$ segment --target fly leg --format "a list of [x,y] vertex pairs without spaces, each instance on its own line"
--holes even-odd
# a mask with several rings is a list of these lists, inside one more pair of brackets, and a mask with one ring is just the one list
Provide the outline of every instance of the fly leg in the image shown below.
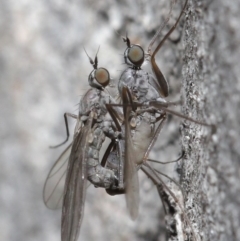
[[175,160],[171,161],[168,161],[164,162],[151,159],[148,158],[147,161],[161,164],[163,165],[172,163],[177,162],[182,159],[185,154],[185,152],[183,151],[180,157]]
[[155,85],[158,86],[158,91],[165,97],[167,97],[169,93],[168,83],[162,73],[155,61],[155,56],[164,43],[175,29],[181,18],[186,8],[188,1],[189,0],[186,0],[183,8],[178,18],[175,23],[164,37],[160,42],[152,53],[152,49],[151,51],[152,46],[160,33],[160,31],[157,31],[156,35],[153,38],[148,48],[148,53],[150,56],[150,60],[152,67],[152,69],[156,77]]
[[67,136],[66,140],[59,144],[54,146],[48,146],[51,148],[57,148],[61,146],[67,142],[69,138],[69,130],[67,117],[71,117],[75,119],[78,119],[78,116],[70,113],[64,113],[64,117],[66,130],[66,134]]
[[180,187],[174,180],[163,173],[157,171],[152,168],[147,162],[149,154],[157,139],[159,135],[164,123],[166,118],[166,114],[161,114],[157,120],[161,120],[154,134],[147,150],[144,156],[143,160],[143,164],[140,169],[151,179],[156,186],[160,197],[163,203],[165,211],[170,218],[168,224],[168,229],[170,233],[174,237],[178,236],[178,240],[184,240],[183,231],[183,222],[181,219],[182,215],[186,221],[189,225],[193,234],[195,241],[198,240],[193,230],[193,228],[189,220],[184,211],[184,207],[182,193],[181,188],[177,190],[172,191],[163,181],[157,174],[157,172],[171,180],[174,185]]
[[[156,186],[160,197],[163,202],[165,206],[165,209],[167,213],[167,227],[171,238],[173,238],[169,240],[176,240],[177,236],[177,240],[181,240],[184,241],[185,239],[186,233],[184,233],[184,221],[186,221],[187,225],[190,227],[194,241],[196,241],[201,240],[196,235],[189,219],[184,210],[184,203],[183,196],[181,190],[175,188],[175,184],[173,187],[172,185],[168,187],[151,166],[146,163],[145,164],[141,166],[141,170],[149,177]],[[181,220],[183,216],[184,220]]]
[[158,113],[162,114],[164,112],[178,117],[189,121],[203,126],[209,127],[212,129],[212,133],[213,135],[216,131],[216,126],[213,124],[208,124],[202,121],[199,121],[190,117],[184,115],[178,112],[167,108],[169,103],[171,104],[172,102],[165,102],[157,100],[153,100],[145,103],[142,103],[134,102],[134,105],[139,107],[143,107],[145,106],[147,108],[140,110],[138,110],[139,114],[141,112],[147,111],[151,112],[154,108],[157,111],[161,111]]
[[152,181],[156,186],[161,200],[162,201],[165,213],[166,227],[168,231],[167,234],[168,240],[174,240],[185,241],[184,236],[182,214],[182,210],[183,209],[179,208],[179,204],[183,202],[179,195],[177,196],[173,196],[177,199],[177,203],[172,196],[171,192],[172,192],[164,183],[160,178],[156,176],[154,172],[145,166],[142,166],[141,169]]
[[216,126],[213,124],[208,124],[202,121],[199,121],[190,117],[184,115],[176,111],[172,110],[169,109],[164,106],[161,102],[155,101],[151,101],[150,100],[149,105],[155,108],[163,111],[170,114],[174,115],[178,117],[189,121],[203,126],[210,127],[212,130],[212,134],[216,132]]

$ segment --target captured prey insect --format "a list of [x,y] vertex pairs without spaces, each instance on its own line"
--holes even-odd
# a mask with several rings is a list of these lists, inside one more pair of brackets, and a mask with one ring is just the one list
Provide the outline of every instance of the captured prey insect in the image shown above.
[[[122,108],[107,109],[106,104],[115,104],[114,100],[104,89],[108,84],[110,79],[109,72],[103,68],[98,68],[97,54],[94,61],[89,57],[90,63],[93,65],[94,69],[89,76],[89,83],[93,88],[87,91],[81,100],[79,108],[79,112],[77,116],[72,114],[65,113],[64,117],[65,119],[67,134],[67,139],[64,143],[68,140],[69,135],[67,115],[77,119],[77,122],[74,133],[73,141],[62,154],[49,172],[44,188],[43,196],[46,206],[52,209],[62,207],[61,238],[62,241],[73,241],[77,240],[83,216],[87,184],[88,179],[95,187],[103,187],[110,195],[121,194],[125,192],[125,180],[123,170],[133,170],[133,163],[127,164],[127,168],[124,168],[123,153],[123,142],[118,140],[121,135],[121,127],[119,123],[122,119]],[[111,142],[105,153],[101,162],[99,159],[99,153],[106,137],[110,138]],[[59,191],[61,182],[65,181],[64,192]],[[135,192],[127,192],[126,195],[132,197]],[[129,205],[130,213],[135,213],[130,210],[133,206]],[[60,178],[56,180],[57,174],[60,174]],[[111,116],[115,116],[113,120]]]

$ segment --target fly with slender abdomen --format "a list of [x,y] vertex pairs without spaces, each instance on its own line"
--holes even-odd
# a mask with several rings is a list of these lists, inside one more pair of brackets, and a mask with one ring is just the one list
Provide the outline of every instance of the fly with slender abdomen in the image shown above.
[[[119,108],[112,110],[117,118],[113,120],[107,109],[106,104],[114,104],[115,102],[111,96],[103,90],[109,82],[110,78],[108,71],[104,68],[98,68],[97,54],[94,61],[89,56],[90,62],[94,68],[89,77],[89,83],[93,88],[87,91],[81,100],[79,108],[79,112],[77,116],[72,114],[67,113],[64,115],[67,133],[67,139],[64,143],[68,140],[69,135],[67,115],[77,119],[77,122],[74,133],[73,141],[58,159],[50,171],[45,183],[43,195],[46,206],[50,208],[57,208],[62,206],[62,212],[61,237],[62,241],[73,241],[77,240],[83,216],[85,199],[86,195],[87,181],[89,181],[96,187],[104,187],[109,193],[122,194],[125,188],[123,168],[124,164],[122,160],[123,155],[120,141],[117,141],[121,133],[121,127],[118,121],[121,121],[122,109]],[[99,160],[99,153],[102,148],[102,144],[107,136],[112,141],[107,149],[102,161]],[[64,192],[59,192],[59,188],[60,183],[65,181]],[[57,173],[60,173],[60,179],[55,179]],[[114,152],[110,155],[111,149]]]
[[[156,41],[162,28],[161,26],[151,41],[148,47],[148,51],[146,56],[142,47],[135,44],[131,44],[129,39],[127,36],[122,39],[126,42],[127,48],[124,53],[125,64],[129,67],[121,74],[118,85],[119,93],[122,99],[122,104],[124,109],[125,127],[125,136],[131,140],[132,144],[132,148],[125,147],[125,157],[129,157],[133,151],[135,155],[134,161],[156,185],[159,191],[159,194],[162,200],[167,200],[168,204],[170,199],[163,198],[163,193],[167,196],[171,196],[180,208],[181,211],[187,223],[191,226],[190,222],[184,212],[184,207],[178,200],[174,194],[164,183],[154,169],[152,169],[148,163],[148,156],[158,137],[162,128],[168,113],[201,125],[213,128],[215,126],[193,119],[167,108],[176,103],[165,100],[169,93],[168,83],[155,61],[155,57],[160,48],[176,27],[186,8],[188,0],[186,0],[180,14],[177,19],[174,25],[157,45],[157,46],[152,52],[152,47]],[[150,62],[153,72],[153,74],[144,71],[141,67],[145,60],[145,56],[150,57]],[[197,240],[192,227],[190,227],[194,237],[194,240]]]
[[[183,8],[175,24],[166,35],[156,48],[152,54],[151,48],[157,38],[157,34],[152,40],[148,48],[148,54],[154,74],[150,74],[141,69],[141,67],[145,59],[145,54],[143,48],[140,46],[135,44],[131,44],[128,37],[122,39],[127,43],[127,48],[124,53],[124,57],[125,63],[129,66],[120,76],[118,87],[120,95],[124,100],[123,89],[126,88],[129,90],[128,98],[132,98],[132,101],[139,103],[137,111],[136,107],[134,111],[135,126],[132,126],[132,135],[135,151],[139,156],[135,162],[139,164],[144,160],[144,155],[149,147],[155,143],[152,141],[155,135],[155,125],[160,119],[163,123],[165,119],[165,113],[159,108],[153,108],[150,104],[151,100],[167,107],[169,103],[163,98],[168,96],[168,83],[155,62],[155,56],[162,44],[175,28],[181,17],[187,4],[187,0],[186,1]],[[143,138],[146,141],[142,141]]]
[[[153,75],[141,69],[141,67],[145,60],[145,54],[143,48],[140,46],[135,44],[131,44],[128,37],[122,39],[127,43],[127,48],[124,53],[124,58],[125,62],[129,67],[121,74],[118,85],[119,92],[123,102],[127,102],[123,99],[125,98],[131,99],[130,102],[136,102],[138,105],[133,106],[131,117],[132,117],[129,123],[131,126],[131,134],[134,145],[135,151],[139,156],[134,160],[138,164],[142,164],[147,149],[154,144],[153,140],[155,135],[155,124],[159,121],[164,122],[167,110],[167,107],[172,104],[164,99],[164,97],[168,96],[168,83],[155,62],[155,55],[168,37],[176,27],[186,7],[188,0],[186,0],[183,8],[175,24],[174,25],[160,42],[152,53],[152,46],[157,39],[157,35],[152,39],[148,48],[148,52],[147,56],[150,56],[150,61],[153,71]],[[160,30],[156,31],[159,35]],[[122,95],[124,91],[126,94]],[[179,116],[183,116],[180,113]]]
[[[119,80],[118,87],[119,93],[122,99],[123,105],[127,103],[132,105],[132,110],[127,123],[132,127],[125,129],[131,129],[131,134],[135,149],[135,153],[139,153],[139,157],[135,158],[135,163],[140,164],[147,157],[142,154],[148,152],[149,153],[148,149],[151,149],[155,141],[156,129],[160,132],[159,128],[154,125],[160,121],[161,125],[165,120],[167,112],[168,113],[175,115],[179,117],[205,126],[211,127],[213,126],[203,122],[195,120],[175,111],[168,109],[169,106],[177,104],[174,102],[170,102],[164,99],[168,96],[169,90],[168,83],[155,61],[155,56],[165,41],[170,35],[176,27],[180,20],[187,6],[188,0],[186,0],[182,9],[175,23],[168,32],[158,44],[156,48],[152,52],[152,47],[156,41],[162,27],[160,27],[156,34],[150,42],[147,54],[145,54],[143,48],[138,45],[130,43],[130,39],[127,37],[122,39],[126,42],[127,47],[124,53],[125,64],[129,66],[121,75]],[[150,61],[153,72],[153,74],[144,71],[141,67],[145,60],[145,56],[150,57]]]

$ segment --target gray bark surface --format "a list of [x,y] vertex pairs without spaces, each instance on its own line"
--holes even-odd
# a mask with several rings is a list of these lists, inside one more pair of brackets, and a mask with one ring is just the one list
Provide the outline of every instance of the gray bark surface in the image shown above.
[[[124,67],[122,54],[126,48],[119,34],[124,36],[127,31],[132,42],[141,44],[145,50],[151,38],[169,13],[169,1],[85,1],[71,0],[30,1],[28,0],[10,1],[2,0],[0,4],[0,104],[1,108],[0,137],[1,142],[0,151],[1,164],[0,173],[0,240],[15,241],[60,240],[60,226],[61,212],[48,210],[44,205],[42,199],[42,190],[47,173],[64,148],[50,150],[48,146],[60,143],[65,137],[63,112],[77,113],[77,103],[88,88],[87,78],[92,69],[87,57],[83,50],[83,45],[90,56],[94,56],[100,44],[99,65],[108,69],[115,85]],[[239,66],[240,54],[240,2],[235,0],[190,1],[184,15],[176,30],[157,55],[157,62],[169,82],[170,90],[169,100],[182,100],[181,108],[175,108],[188,116],[216,126],[216,132],[211,134],[211,128],[198,125],[189,121],[170,116],[150,156],[161,161],[172,161],[184,150],[186,156],[177,164],[171,165],[155,166],[161,171],[176,179],[180,183],[184,199],[184,211],[180,219],[183,229],[172,240],[213,240],[223,241],[240,240],[240,176],[240,93],[240,70]],[[169,216],[165,217],[161,202],[155,187],[144,174],[139,172],[140,180],[140,205],[139,218],[132,222],[126,209],[124,196],[109,197],[101,188],[90,187],[87,194],[84,218],[80,233],[79,240],[116,240],[166,240],[166,228]],[[180,11],[182,2],[178,2],[173,9],[169,24],[163,31],[163,35],[174,22]],[[72,135],[75,122],[72,120],[70,129]],[[178,197],[179,188],[175,187],[174,196]],[[169,180],[164,178],[166,184],[170,185]]]
[[239,139],[240,135],[239,126],[239,69],[238,65],[239,53],[239,29],[237,25],[236,12],[240,5],[233,1],[225,2],[211,1],[213,2],[198,1],[189,5],[186,19],[184,69],[183,73],[184,78],[182,92],[185,99],[183,108],[183,112],[194,117],[200,116],[209,123],[215,123],[217,130],[214,135],[203,135],[203,127],[191,125],[182,129],[183,146],[187,153],[187,157],[183,165],[182,186],[185,193],[185,206],[195,230],[199,233],[202,240],[239,240],[239,197]]

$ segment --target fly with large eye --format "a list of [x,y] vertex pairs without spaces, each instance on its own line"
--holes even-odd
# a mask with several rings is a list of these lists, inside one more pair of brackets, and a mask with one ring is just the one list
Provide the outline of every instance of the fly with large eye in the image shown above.
[[174,194],[164,183],[155,170],[151,168],[147,161],[149,161],[148,157],[151,150],[156,142],[165,121],[167,114],[171,114],[192,122],[212,128],[214,128],[214,126],[191,118],[168,108],[168,107],[176,103],[165,100],[169,93],[168,83],[155,61],[155,57],[160,48],[176,27],[180,20],[187,6],[188,0],[186,0],[182,9],[175,23],[161,41],[157,44],[156,48],[152,51],[152,47],[158,38],[162,28],[161,26],[149,44],[147,54],[150,58],[150,63],[152,68],[153,74],[146,72],[141,68],[145,58],[144,52],[141,46],[130,43],[129,37],[123,38],[127,45],[127,48],[124,53],[125,64],[129,67],[121,74],[118,85],[119,95],[121,96],[125,122],[125,136],[129,143],[133,143],[130,149],[129,145],[125,145],[125,161],[127,161],[130,155],[134,157],[135,166],[141,167],[143,171],[157,186],[161,199],[164,200],[163,193],[165,197],[167,192],[172,197],[179,207],[186,222],[189,224],[195,240],[197,240],[190,222],[184,212],[184,207],[178,200]]
[[[122,38],[127,45],[127,49],[125,50],[124,57],[125,62],[129,67],[121,74],[118,85],[119,93],[122,99],[123,105],[132,103],[132,110],[129,114],[129,116],[125,116],[125,120],[127,119],[130,121],[125,123],[131,123],[131,118],[136,119],[136,126],[133,128],[125,127],[126,131],[131,129],[131,133],[126,133],[128,137],[133,139],[134,147],[136,155],[135,158],[135,164],[141,164],[145,158],[146,160],[149,152],[156,140],[156,133],[159,133],[166,118],[166,113],[171,113],[186,119],[183,115],[168,109],[168,108],[172,103],[167,101],[163,98],[168,95],[168,84],[160,70],[156,64],[155,59],[156,54],[167,38],[173,31],[176,27],[187,5],[188,0],[186,0],[182,10],[176,22],[173,26],[160,42],[159,42],[152,54],[152,47],[158,36],[160,30],[157,31],[157,35],[154,36],[149,45],[148,52],[153,71],[153,75],[141,69],[145,56],[143,49],[137,45],[131,45],[129,38]],[[187,119],[205,125],[207,124],[188,118]],[[155,124],[159,122],[160,122],[156,128]],[[127,113],[126,109],[123,113]]]
[[[156,140],[156,133],[160,133],[162,126],[165,121],[167,112],[168,113],[175,115],[179,117],[204,126],[212,127],[212,125],[190,118],[168,108],[168,107],[177,103],[165,100],[165,98],[168,94],[168,83],[157,65],[155,61],[155,56],[160,48],[176,27],[182,16],[189,0],[186,0],[182,9],[175,23],[168,32],[158,44],[152,54],[152,48],[160,32],[161,27],[151,41],[148,47],[148,53],[153,72],[153,74],[147,72],[141,69],[145,55],[143,49],[138,45],[131,45],[129,38],[122,38],[127,45],[124,55],[125,63],[129,66],[121,75],[118,84],[119,95],[121,96],[123,105],[131,105],[132,110],[130,116],[124,118],[129,119],[131,124],[131,118],[137,119],[137,124],[127,136],[132,137],[136,152],[135,163],[139,164],[143,162],[143,160],[147,158],[146,153],[149,154],[149,151],[153,146]],[[155,124],[159,122],[161,123],[156,127]],[[129,129],[126,126],[125,129]],[[144,142],[141,141],[143,138]]]
[[[125,131],[123,123],[125,122],[122,110],[131,110],[122,106],[112,109],[115,104],[114,100],[109,94],[105,92],[106,82],[101,80],[110,80],[109,72],[104,68],[98,68],[97,53],[94,61],[88,56],[91,63],[95,69],[89,74],[89,85],[94,88],[87,91],[80,101],[78,115],[67,113],[64,114],[67,134],[67,139],[62,143],[54,147],[58,147],[68,141],[69,137],[69,130],[67,117],[72,117],[78,120],[75,128],[73,141],[59,157],[49,173],[44,186],[43,196],[46,206],[51,209],[55,209],[62,206],[62,222],[61,233],[62,241],[77,241],[78,235],[83,217],[87,183],[88,180],[96,187],[100,187],[105,188],[107,193],[111,195],[125,194],[128,208],[131,218],[135,219],[138,213],[139,193],[139,188],[137,170],[133,161],[134,157],[127,149],[133,150],[131,140],[131,138],[125,137],[125,133],[129,133],[130,130]],[[111,141],[101,161],[99,159],[99,154],[102,149],[102,144],[107,136]],[[65,189],[61,189],[63,183]],[[128,128],[130,126],[124,125]]]
[[89,60],[92,65],[94,69],[93,70],[89,75],[88,81],[90,86],[94,88],[96,88],[102,90],[107,86],[109,85],[110,79],[110,75],[107,69],[102,67],[98,68],[98,59],[97,55],[99,50],[99,47],[95,57],[94,61],[90,58],[85,49],[84,50],[89,59]]
[[127,48],[124,53],[124,59],[126,64],[131,66],[134,69],[140,69],[145,59],[144,51],[142,47],[139,45],[138,45],[133,44],[132,46],[128,37],[125,38],[123,38],[123,41],[126,42],[127,46]]
[[[110,193],[120,194],[124,192],[123,174],[122,171],[123,167],[122,154],[119,154],[122,150],[120,141],[116,141],[121,133],[121,127],[119,122],[122,120],[122,108],[112,110],[117,119],[112,119],[107,109],[106,105],[115,103],[114,99],[104,90],[110,79],[109,72],[104,68],[98,68],[97,54],[94,61],[89,57],[90,63],[93,65],[94,69],[89,76],[89,83],[92,88],[85,93],[80,102],[78,115],[67,113],[64,114],[67,135],[67,139],[57,147],[68,141],[69,137],[69,130],[67,117],[74,117],[77,121],[72,142],[66,149],[57,160],[48,175],[44,186],[43,195],[44,201],[47,207],[54,209],[62,207],[61,241],[76,241],[78,237],[81,224],[83,217],[87,183],[88,180],[96,187],[103,187]],[[111,141],[101,161],[99,159],[99,155],[103,142],[107,136]]]

